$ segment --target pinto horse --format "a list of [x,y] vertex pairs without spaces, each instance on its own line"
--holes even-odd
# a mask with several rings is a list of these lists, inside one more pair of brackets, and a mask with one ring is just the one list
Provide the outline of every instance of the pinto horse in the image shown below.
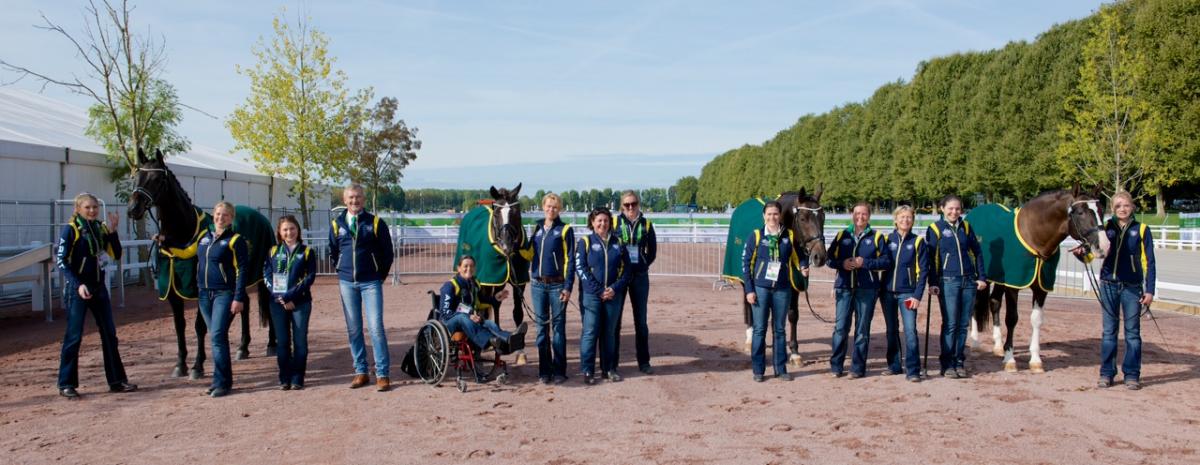
[[[172,376],[181,377],[186,370],[191,379],[198,379],[204,375],[206,324],[198,313],[193,327],[197,338],[197,352],[194,365],[189,371],[187,367],[186,317],[184,313],[184,301],[198,299],[195,248],[201,234],[212,223],[211,216],[194,206],[189,196],[163,160],[163,153],[157,149],[154,157],[148,159],[139,148],[136,187],[132,193],[128,216],[136,221],[142,219],[151,208],[156,209],[160,241],[153,258],[156,262],[159,299],[168,301],[172,310],[178,347],[177,363]],[[234,230],[244,237],[250,247],[247,284],[257,289],[260,323],[269,328],[267,352],[271,356],[276,346],[276,338],[273,328],[269,323],[269,297],[262,275],[266,253],[275,242],[274,232],[269,220],[252,208],[239,206],[235,208]],[[236,357],[240,360],[248,357],[250,338],[249,312],[241,312],[241,340]]]
[[[805,251],[809,258],[811,268],[823,265],[827,256],[824,234],[825,215],[820,200],[823,190],[819,185],[816,191],[810,195],[803,187],[797,192],[785,192],[776,199],[783,207],[781,223],[794,231],[796,244]],[[788,308],[789,338],[788,346],[790,362],[798,366],[803,362],[798,350],[797,328],[799,315],[799,293],[794,293]],[[746,331],[746,345],[748,349],[752,339],[752,330],[749,326],[751,321],[751,306],[742,299],[745,320],[748,327]],[[803,292],[808,292],[808,281],[806,280]]]
[[[1003,357],[1004,371],[1017,372],[1017,366],[1013,353],[1013,332],[1018,321],[1017,298],[1021,289],[1030,288],[1033,295],[1032,302],[1029,370],[1034,373],[1045,372],[1040,355],[1040,326],[1044,322],[1043,309],[1048,292],[1052,290],[1059,254],[1059,246],[1068,236],[1079,241],[1101,257],[1108,249],[1108,239],[1100,230],[1102,225],[1099,186],[1090,193],[1082,193],[1077,184],[1073,190],[1058,190],[1046,192],[1032,199],[1014,212],[997,205],[985,205],[972,210],[967,218],[979,236],[990,288],[978,291],[969,340],[972,347],[979,347],[979,331],[990,319],[992,323],[993,353]],[[1003,298],[1007,335],[1001,344],[999,310]]]

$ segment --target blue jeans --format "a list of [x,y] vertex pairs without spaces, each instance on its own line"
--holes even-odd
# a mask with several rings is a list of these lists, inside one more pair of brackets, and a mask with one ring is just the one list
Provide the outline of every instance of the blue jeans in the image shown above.
[[616,297],[608,301],[602,301],[599,296],[585,293],[583,297],[583,328],[580,342],[581,366],[581,371],[586,374],[594,374],[596,346],[598,341],[600,346],[600,367],[603,372],[615,370],[619,363],[617,349],[617,342],[622,306],[621,298]]
[[356,374],[368,374],[368,368],[363,332],[363,323],[364,315],[371,338],[377,377],[389,377],[390,359],[387,340],[383,323],[382,281],[352,282],[339,280],[339,284],[351,353]]
[[[630,275],[629,283],[624,293],[628,296],[632,308],[635,330],[636,357],[639,368],[648,367],[650,363],[650,359],[648,343],[648,326],[647,322],[649,286],[649,276],[645,271]],[[625,301],[625,296],[621,296],[621,300]],[[619,350],[619,337],[617,350]]]
[[277,336],[277,362],[279,370],[279,380],[281,385],[289,384],[303,386],[306,372],[306,366],[308,351],[308,342],[307,337],[312,305],[311,301],[296,304],[294,310],[288,311],[276,301],[270,302],[271,322]]
[[1141,354],[1140,320],[1141,310],[1140,299],[1144,293],[1141,285],[1103,281],[1100,287],[1100,295],[1103,300],[1102,309],[1102,317],[1103,327],[1101,341],[1101,355],[1100,376],[1112,379],[1116,374],[1117,333],[1120,325],[1118,314],[1124,323],[1125,354],[1121,369],[1126,380],[1140,380]]
[[492,337],[497,337],[505,339],[509,338],[509,333],[501,330],[495,322],[491,320],[482,320],[480,324],[472,321],[468,313],[456,313],[448,319],[443,322],[450,334],[460,331],[466,335],[469,342],[477,348],[482,348],[487,346],[490,342]]
[[868,351],[871,322],[878,292],[874,289],[836,289],[836,317],[831,346],[833,352],[830,359],[832,373],[841,374],[843,370],[851,321],[852,302],[853,304],[853,317],[855,326],[854,345],[852,357],[851,372],[861,375],[865,374],[865,368]]
[[531,287],[533,310],[538,326],[536,342],[539,360],[538,371],[539,376],[566,376],[565,303],[560,300],[560,294],[563,289],[563,283],[543,283],[534,281]]
[[199,293],[199,310],[208,326],[211,344],[211,352],[214,366],[214,370],[211,387],[216,388],[232,389],[232,376],[229,338],[228,333],[233,317],[231,310],[231,305],[233,301],[233,290],[209,290],[201,289]]
[[765,346],[767,319],[771,319],[773,337],[772,341],[773,359],[773,367],[776,375],[787,373],[786,364],[787,359],[786,336],[784,323],[792,295],[792,289],[788,287],[773,289],[755,286],[756,302],[752,307],[752,321],[753,335],[751,351],[752,370],[755,375],[763,375],[765,371]]
[[941,353],[939,357],[941,371],[964,367],[967,352],[965,348],[966,340],[977,291],[975,279],[971,277],[961,278],[942,278],[940,305],[942,319],[941,334]]
[[[913,293],[898,293],[883,291],[881,297],[881,301],[887,336],[887,353],[886,358],[889,370],[895,373],[901,373],[901,355],[904,360],[904,373],[908,376],[920,376],[919,337],[917,326],[918,309],[911,310],[904,307],[904,301],[912,297]],[[903,322],[904,341],[903,352],[900,351],[898,315]]]
[[93,298],[85,300],[78,296],[78,285],[68,286],[66,298],[67,316],[67,327],[62,346],[58,379],[58,389],[78,387],[78,356],[83,333],[83,328],[87,311],[91,311],[96,322],[100,337],[106,381],[111,386],[128,381],[118,349],[118,343],[108,290],[104,285],[89,286]]

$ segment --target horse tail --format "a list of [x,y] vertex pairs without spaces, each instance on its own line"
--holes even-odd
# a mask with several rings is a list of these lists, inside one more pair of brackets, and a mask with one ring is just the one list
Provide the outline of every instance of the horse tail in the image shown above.
[[981,290],[977,290],[973,311],[975,320],[978,328],[984,328],[990,326],[992,322],[991,320],[992,308],[992,297],[999,299],[1002,294],[1002,285],[989,283],[989,285]]

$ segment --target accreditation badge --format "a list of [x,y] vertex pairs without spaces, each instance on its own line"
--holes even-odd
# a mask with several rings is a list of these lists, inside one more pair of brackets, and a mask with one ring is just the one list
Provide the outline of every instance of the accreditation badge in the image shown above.
[[631,263],[635,264],[639,263],[639,250],[637,245],[633,244],[630,245],[626,245],[626,247]]
[[463,313],[470,314],[473,310],[473,309],[472,305],[465,303],[460,303],[457,309],[458,314],[459,313]]
[[777,260],[772,261],[768,262],[766,270],[765,277],[768,281],[774,282],[778,279],[781,267],[781,262]]
[[276,272],[272,274],[272,289],[274,293],[278,294],[282,294],[288,289],[287,282],[288,277],[287,273]]

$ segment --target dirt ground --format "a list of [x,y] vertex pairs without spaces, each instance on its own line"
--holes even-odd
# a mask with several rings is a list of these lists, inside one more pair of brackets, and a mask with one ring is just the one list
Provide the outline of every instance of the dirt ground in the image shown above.
[[[1199,318],[1160,311],[1158,318],[1169,347],[1148,319],[1143,321],[1143,390],[1096,389],[1100,320],[1095,301],[1051,296],[1042,333],[1045,375],[1027,371],[1028,311],[1023,309],[1017,337],[1020,373],[1005,373],[991,352],[972,352],[967,364],[974,377],[965,380],[933,379],[914,385],[897,376],[881,376],[885,344],[882,318],[876,314],[867,378],[828,378],[829,326],[801,312],[800,345],[805,361],[795,381],[752,383],[737,290],[713,291],[711,279],[653,278],[650,305],[654,376],[641,375],[635,367],[631,316],[626,309],[621,356],[625,382],[584,386],[576,375],[564,385],[544,386],[536,382],[536,350],[529,350],[530,365],[512,368],[511,384],[471,384],[468,393],[459,393],[450,381],[437,388],[408,379],[398,367],[429,307],[426,290],[438,288],[443,277],[404,277],[403,284],[385,289],[385,319],[397,388],[385,393],[348,389],[352,368],[335,280],[324,277],[316,284],[307,390],[288,393],[277,389],[275,359],[262,356],[267,330],[255,327],[251,359],[234,363],[234,394],[217,400],[201,395],[209,381],[170,377],[176,351],[168,309],[143,289],[131,289],[130,306],[117,311],[119,344],[129,374],[139,393],[109,394],[104,382],[99,341],[89,317],[81,355],[81,401],[68,401],[56,395],[55,379],[64,322],[48,324],[37,317],[0,320],[0,448],[4,463],[556,463],[1122,463],[1197,463],[1200,459],[1200,347],[1193,336],[1200,331]],[[568,309],[569,373],[578,372],[579,313]],[[828,282],[814,285],[812,300],[818,314],[833,315]],[[936,333],[930,344],[934,366],[938,350]]]

